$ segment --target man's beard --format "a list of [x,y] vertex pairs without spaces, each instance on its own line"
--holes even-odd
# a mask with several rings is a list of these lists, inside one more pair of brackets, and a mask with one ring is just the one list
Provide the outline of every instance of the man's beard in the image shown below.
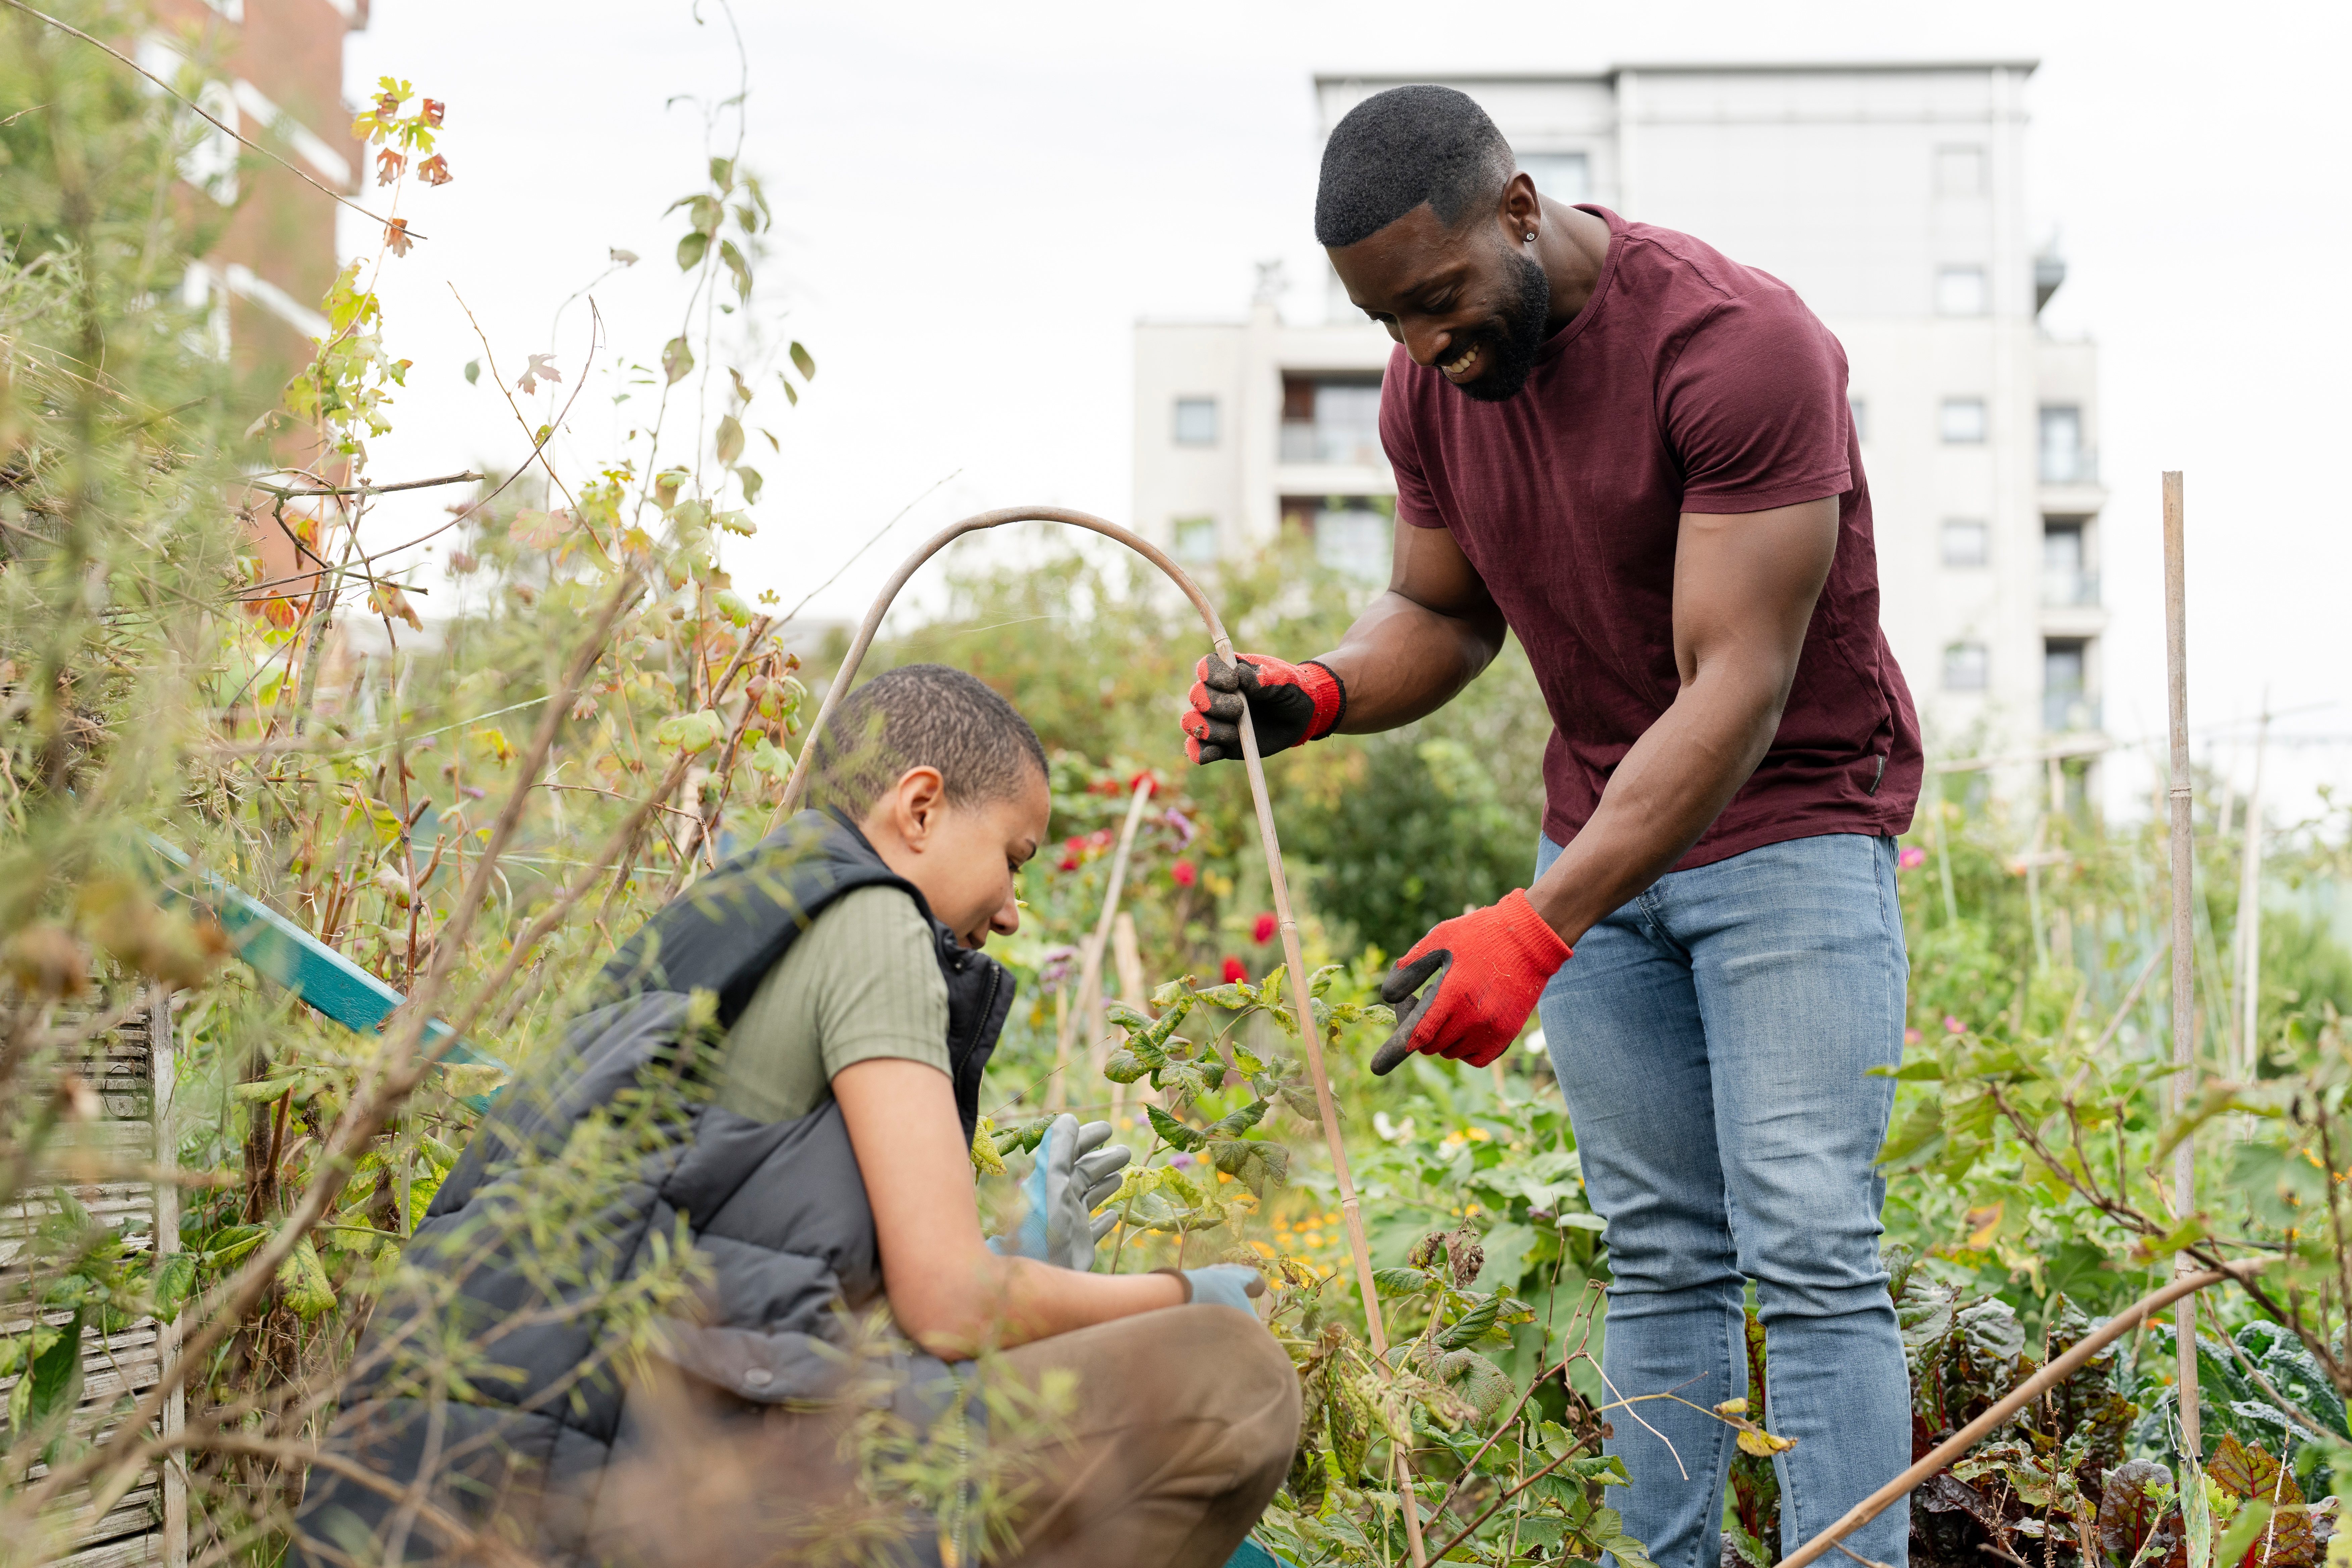
[[1482,337],[1479,346],[1491,362],[1486,374],[1456,389],[1478,401],[1503,402],[1515,396],[1523,389],[1546,339],[1550,306],[1550,287],[1548,276],[1540,264],[1514,251],[1505,256],[1514,271],[1517,295],[1501,313],[1501,331]]

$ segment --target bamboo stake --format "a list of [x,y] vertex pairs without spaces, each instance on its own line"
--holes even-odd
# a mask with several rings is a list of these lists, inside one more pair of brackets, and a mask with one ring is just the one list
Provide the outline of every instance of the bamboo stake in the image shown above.
[[2252,1082],[2258,1073],[2258,1011],[2260,964],[2260,885],[2263,850],[2262,820],[2264,763],[2270,716],[2266,689],[2255,742],[2252,783],[2246,799],[2242,859],[2242,876],[2236,925],[2238,968],[2237,983],[2241,1021],[2238,1042],[2238,1069],[2241,1077]]
[[[1139,1008],[1145,1006],[1148,994],[1140,952],[1138,931],[1131,910],[1121,909],[1112,930],[1111,944],[1114,967],[1118,978],[1121,995]],[[1111,1119],[1116,1125],[1123,1116],[1127,1085],[1114,1081],[1111,1087]]]
[[1778,1568],[1803,1568],[1958,1458],[2023,1407],[2079,1370],[2104,1349],[2138,1326],[2143,1320],[2177,1300],[2185,1310],[2192,1291],[2251,1271],[2258,1263],[2235,1263],[2227,1268],[2183,1275],[2127,1308],[2074,1345],[1953,1436],[1780,1562]]
[[[1117,916],[1130,852],[1147,801],[1157,786],[1148,772],[1137,780],[1108,873],[1108,885],[1097,929],[1084,949],[1075,1017],[1076,1025],[1086,1030],[1088,1066],[1098,1066],[1104,1026],[1101,980],[1104,962]],[[1069,1053],[1067,1040],[1057,1041],[1057,1066],[1066,1062]]]
[[[2172,1022],[2174,1062],[2180,1070],[2172,1079],[2171,1100],[2175,1115],[2185,1110],[2194,1097],[2193,791],[2187,717],[2185,596],[2185,510],[2181,472],[2166,470],[2162,478],[2163,534],[2170,763],[2168,785],[2172,938]],[[2202,1459],[2194,1302],[2184,1294],[2176,1313],[2180,1425],[2185,1449],[2191,1458]],[[2175,1210],[2183,1220],[2196,1210],[2192,1137],[2183,1137],[2175,1152]],[[2179,1253],[2174,1263],[2177,1278],[2191,1268],[2188,1254]]]
[[[1233,662],[1233,645],[1213,605],[1186,573],[1163,552],[1127,528],[1072,509],[1022,505],[977,514],[945,527],[917,549],[885,584],[870,607],[808,731],[770,826],[779,826],[797,807],[805,791],[816,738],[847,690],[891,604],[914,573],[946,545],[967,533],[1027,521],[1056,522],[1085,529],[1123,543],[1146,558],[1181,591],[1203,620],[1219,660]],[[1385,1357],[1388,1347],[1366,1241],[1336,1107],[1312,1016],[1307,983],[1252,718],[1245,704],[1238,729],[1304,1045],[1350,1247],[1374,1354]],[[1425,1564],[1416,1502],[1409,1484],[1401,1492],[1410,1551],[1415,1568]]]

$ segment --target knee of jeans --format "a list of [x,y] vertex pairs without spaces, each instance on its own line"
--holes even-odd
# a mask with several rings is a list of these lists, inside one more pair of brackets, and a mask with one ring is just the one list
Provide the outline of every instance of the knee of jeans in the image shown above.
[[1768,1327],[1777,1321],[1794,1319],[1817,1321],[1843,1319],[1895,1321],[1894,1304],[1887,1289],[1887,1276],[1874,1265],[1867,1269],[1831,1265],[1806,1270],[1765,1265],[1757,1277],[1757,1301],[1759,1318]]

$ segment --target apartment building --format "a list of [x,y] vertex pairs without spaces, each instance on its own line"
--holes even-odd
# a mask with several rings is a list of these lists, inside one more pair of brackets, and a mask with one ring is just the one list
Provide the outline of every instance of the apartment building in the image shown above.
[[[343,98],[343,45],[348,33],[367,26],[369,0],[155,0],[152,26],[137,43],[139,64],[195,99],[212,117],[280,155],[333,191],[357,193],[363,174],[361,144],[350,134],[353,112]],[[304,363],[327,325],[316,308],[338,271],[336,205],[326,195],[276,165],[246,153],[229,136],[207,129],[184,160],[181,174],[199,197],[226,209],[226,221],[214,251],[188,270],[183,288],[188,304],[208,310],[215,347],[245,369],[273,372]]]
[[[2101,724],[2099,553],[2095,347],[2051,338],[2037,322],[2064,268],[2028,235],[2021,166],[2030,61],[1951,62],[1897,65],[1622,68],[1591,77],[1441,78],[1481,101],[1548,197],[1600,203],[1629,217],[1686,231],[1794,286],[1845,344],[1864,464],[1874,494],[1885,629],[1920,704],[1932,752],[1948,756],[2036,749],[2056,735],[2089,742]],[[1386,574],[1394,486],[1377,439],[1378,384],[1391,342],[1351,308],[1331,275],[1325,324],[1292,324],[1278,312],[1279,278],[1266,274],[1245,320],[1216,324],[1139,324],[1136,342],[1135,514],[1139,526],[1196,562],[1258,547],[1286,530],[1309,536],[1325,560],[1376,579]],[[1317,85],[1326,131],[1364,97],[1409,79],[1320,77]]]

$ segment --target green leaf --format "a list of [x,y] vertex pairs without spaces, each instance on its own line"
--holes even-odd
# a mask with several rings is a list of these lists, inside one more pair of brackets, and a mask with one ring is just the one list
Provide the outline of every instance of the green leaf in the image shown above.
[[82,1315],[78,1311],[70,1323],[50,1327],[56,1337],[43,1344],[37,1329],[33,1337],[37,1349],[9,1398],[8,1414],[12,1436],[67,1419],[79,1404],[83,1384],[82,1343]]
[[717,512],[712,520],[715,525],[727,531],[744,537],[756,535],[757,526],[749,514],[739,510],[730,510]]
[[1495,1323],[1499,1312],[1503,1297],[1499,1291],[1481,1300],[1444,1331],[1438,1340],[1440,1345],[1448,1351],[1464,1349],[1479,1340]]
[[1156,1106],[1147,1106],[1147,1113],[1151,1126],[1163,1141],[1179,1151],[1191,1152],[1200,1147],[1205,1141],[1202,1134]]
[[481,368],[479,359],[474,359],[467,362],[463,368],[464,378],[469,385],[478,384]]
[[156,1262],[151,1284],[151,1294],[157,1320],[166,1323],[172,1322],[194,1290],[197,1276],[196,1260],[192,1254],[183,1251],[166,1255]]
[[297,1070],[277,1074],[266,1079],[239,1084],[232,1090],[234,1100],[249,1102],[274,1100],[286,1094],[301,1081],[303,1072]]
[[707,193],[691,197],[688,203],[690,220],[695,229],[706,237],[714,236],[723,222],[724,211],[720,199]]
[[1131,1050],[1122,1048],[1114,1052],[1107,1058],[1103,1071],[1106,1078],[1116,1083],[1129,1084],[1136,1082],[1153,1069]]
[[1243,1045],[1235,1042],[1229,1045],[1234,1067],[1244,1075],[1255,1078],[1266,1073],[1267,1067]]
[[762,475],[756,468],[744,465],[738,465],[733,470],[741,488],[743,498],[747,505],[754,503],[764,483]]
[[231,1267],[251,1252],[268,1233],[268,1227],[257,1223],[226,1227],[207,1237],[204,1247],[205,1264],[216,1268]]
[[1229,1010],[1234,1010],[1257,1005],[1257,994],[1255,988],[1241,982],[1229,982],[1195,994],[1201,1003]]
[[710,237],[698,230],[691,230],[678,241],[676,253],[677,264],[682,271],[692,271],[701,264],[708,249]]
[[674,384],[692,370],[696,362],[687,338],[682,334],[669,341],[662,350],[661,362],[668,383]]
[[1312,973],[1309,977],[1310,997],[1323,997],[1337,976],[1345,972],[1343,966],[1335,963],[1322,966]]
[[733,184],[733,163],[729,159],[714,156],[709,159],[709,170],[711,184],[723,191],[731,190]]
[[301,1320],[310,1321],[332,1310],[336,1303],[335,1292],[326,1275],[312,1239],[305,1236],[278,1268],[277,1279],[281,1301]]
[[1268,1188],[1286,1184],[1288,1149],[1273,1142],[1243,1140],[1222,1140],[1209,1143],[1206,1152],[1216,1168],[1242,1182],[1263,1201]]
[[799,400],[799,394],[789,381],[785,380],[780,373],[779,379],[789,403],[795,407]]
[[1391,1267],[1375,1269],[1374,1274],[1375,1286],[1382,1297],[1407,1297],[1423,1293],[1436,1287],[1438,1283],[1434,1276],[1424,1270],[1407,1268]]
[[1212,1124],[1208,1131],[1210,1137],[1236,1137],[1258,1124],[1269,1108],[1269,1101],[1260,1099],[1229,1114]]
[[719,463],[731,466],[740,458],[744,450],[745,439],[743,429],[737,418],[730,414],[721,416],[717,431],[715,450]]
[[813,380],[816,373],[816,366],[813,357],[801,342],[796,340],[790,343],[789,353],[793,364],[804,380]]
[[1150,1001],[1154,1006],[1164,1007],[1171,1004],[1179,996],[1186,994],[1193,978],[1191,974],[1187,974],[1165,983],[1150,994]]
[[752,278],[749,266],[740,250],[731,240],[721,240],[719,244],[720,258],[731,275],[739,294],[739,300],[747,300],[752,286]]
[[1125,1001],[1111,998],[1105,1003],[1105,1016],[1111,1025],[1126,1030],[1150,1030],[1154,1020]]

